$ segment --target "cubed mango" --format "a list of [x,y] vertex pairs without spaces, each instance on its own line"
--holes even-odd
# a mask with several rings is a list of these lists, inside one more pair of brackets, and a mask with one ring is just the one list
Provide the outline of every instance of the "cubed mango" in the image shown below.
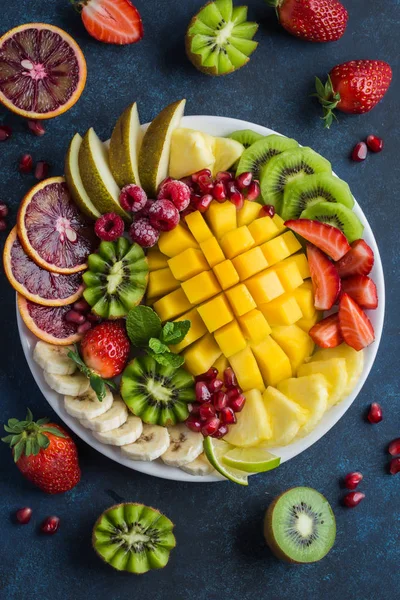
[[309,335],[296,325],[291,325],[289,326],[283,326],[273,327],[271,336],[282,349],[289,358],[292,368],[293,375],[296,375],[298,367],[306,361],[304,360],[311,355],[314,349],[314,344]]
[[266,304],[259,305],[259,307],[271,326],[274,325],[290,325],[302,318],[302,312],[297,302],[292,294],[287,293]]
[[233,265],[232,261],[226,260],[213,267],[213,271],[222,289],[225,290],[237,284],[240,280],[239,275]]
[[222,327],[233,320],[233,314],[229,304],[224,294],[220,294],[220,295],[212,299],[198,307],[198,311],[209,332],[213,332]]
[[216,238],[212,237],[200,243],[200,247],[208,263],[211,268],[225,260],[224,254]]
[[246,341],[237,322],[238,321],[233,321],[214,332],[214,336],[224,356],[228,358],[233,355],[238,353],[246,347]]
[[209,238],[213,235],[204,218],[202,214],[198,211],[193,211],[195,212],[190,213],[185,217],[185,221],[190,231],[196,240],[199,244]]
[[269,269],[254,276],[246,281],[246,284],[251,294],[258,305],[269,302],[284,293],[284,289],[277,274],[272,270]]
[[195,376],[205,373],[221,355],[221,350],[211,334],[207,334],[200,339],[196,341],[188,348],[184,351],[183,355],[185,359],[185,366],[188,371]]
[[302,314],[305,319],[312,319],[316,311],[314,304],[314,294],[312,286],[311,280],[305,282],[295,290],[292,292],[295,298],[300,307]]
[[179,282],[174,276],[172,272],[169,267],[149,272],[147,292],[147,298],[154,298],[165,295],[179,287]]
[[229,363],[226,357],[222,354],[221,355],[215,362],[212,366],[213,368],[217,369],[218,373],[218,378],[223,381],[224,377],[224,371],[229,367]]
[[264,243],[270,240],[279,234],[279,229],[276,225],[271,217],[267,216],[266,217],[262,217],[255,220],[248,226],[249,230],[255,241],[257,245]]
[[261,372],[265,386],[271,385],[274,386],[281,381],[292,376],[292,370],[290,361],[288,357],[282,349],[274,340],[270,335],[260,343],[251,347],[259,368]]
[[200,338],[207,333],[207,329],[197,310],[193,309],[188,312],[184,314],[174,321],[179,321],[188,320],[191,322],[191,326],[188,332],[183,340],[178,344],[170,346],[171,351],[175,353],[179,353],[185,348]]
[[175,228],[170,231],[164,232],[161,233],[158,243],[159,248],[162,253],[169,257],[173,257],[189,248],[198,248],[198,245],[195,239],[191,234],[182,224],[178,224]]
[[287,258],[284,262],[294,262],[297,266],[303,279],[306,279],[310,277],[310,272],[308,262],[306,255],[302,252],[301,252]]
[[205,214],[205,217],[215,236],[219,239],[226,233],[237,228],[237,220],[236,216],[237,210],[234,204],[228,201],[219,204],[217,201],[213,201]]
[[228,358],[229,362],[236,376],[240,387],[245,391],[253,389],[257,389],[262,392],[265,388],[261,373],[251,349],[248,345],[246,348],[236,354]]
[[302,247],[299,241],[295,235],[292,231],[286,231],[286,232],[282,234],[282,239],[283,238],[289,250],[290,254],[293,254],[302,248]]
[[303,283],[303,279],[297,266],[296,262],[288,263],[282,261],[274,266],[272,270],[276,272],[286,292],[287,291],[291,291],[299,287]]
[[254,309],[238,318],[239,323],[246,339],[253,343],[257,343],[262,341],[267,336],[271,333],[271,329],[264,315],[258,309]]
[[167,257],[160,252],[156,247],[148,249],[147,255],[147,259],[148,263],[149,271],[153,271],[155,270],[162,269],[168,266]]
[[286,258],[291,254],[283,238],[283,235],[279,235],[279,236],[261,245],[261,249],[269,265],[273,265],[280,261],[284,260]]
[[246,225],[248,225],[254,221],[258,216],[262,207],[256,202],[245,200],[243,206],[237,213],[237,226],[240,227]]
[[153,304],[153,309],[155,310],[162,321],[172,320],[192,308],[192,306],[181,287],[165,296]]
[[214,296],[221,291],[221,289],[215,276],[212,271],[203,271],[203,272],[182,283],[182,288],[191,304],[195,305],[203,302]]
[[220,239],[220,245],[225,255],[229,260],[243,253],[251,248],[256,244],[249,230],[245,225],[241,227],[228,232]]
[[245,284],[239,284],[227,290],[226,291],[226,295],[235,315],[238,317],[250,311],[256,307],[256,303],[253,298]]
[[274,223],[278,229],[278,233],[282,233],[282,232],[286,231],[287,227],[284,225],[284,221],[276,212],[274,216],[272,219]]
[[306,318],[304,317],[300,319],[296,322],[296,325],[302,329],[304,331],[308,333],[311,328],[312,327],[318,322],[322,319],[323,313],[320,311],[316,311],[312,317],[310,318]]
[[232,262],[239,276],[241,281],[243,281],[267,268],[268,264],[263,253],[259,247],[255,247],[240,255],[232,259]]
[[208,264],[201,250],[197,248],[188,248],[187,250],[173,257],[168,260],[168,265],[175,278],[180,281],[184,281],[204,271],[208,270]]

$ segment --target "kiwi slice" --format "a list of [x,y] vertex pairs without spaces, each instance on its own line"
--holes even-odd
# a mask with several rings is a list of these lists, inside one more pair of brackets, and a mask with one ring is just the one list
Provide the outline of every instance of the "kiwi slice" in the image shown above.
[[117,570],[137,574],[142,574],[154,569],[164,568],[168,562],[171,550],[176,546],[175,536],[172,532],[174,525],[167,517],[155,509],[138,503],[122,503],[109,508],[100,515],[93,528],[92,539],[93,548],[102,560]]
[[226,137],[237,141],[243,145],[245,149],[249,148],[253,144],[263,138],[266,137],[252,130],[247,129],[235,131]]
[[120,237],[116,242],[102,241],[97,252],[88,256],[88,269],[83,275],[83,279],[86,286],[84,297],[92,308],[92,312],[103,318],[116,319],[126,316],[130,309],[139,304],[144,295],[148,277],[148,264],[142,248],[137,243],[131,244],[125,237]]
[[261,169],[267,165],[270,159],[289,149],[298,148],[298,143],[293,139],[282,136],[271,134],[252,144],[248,149],[243,152],[239,162],[236,174],[238,175],[245,172],[252,172],[255,179],[259,179],[260,175]]
[[350,243],[361,238],[363,233],[364,228],[360,221],[353,211],[344,205],[327,202],[321,202],[308,208],[301,213],[300,218],[316,220],[336,227],[342,231]]
[[149,356],[136,358],[128,364],[123,373],[121,384],[121,395],[131,412],[142,419],[144,423],[166,426],[173,425],[186,419],[189,414],[188,403],[195,401],[194,378],[184,369],[161,365]]
[[319,561],[329,552],[335,542],[336,534],[336,523],[334,514],[330,505],[325,497],[316,490],[306,487],[296,487],[288,490],[275,499],[266,512],[264,523],[264,533],[267,544],[277,557],[292,563],[310,563]]
[[216,0],[205,5],[191,20],[185,38],[187,56],[197,69],[207,74],[216,76],[230,73],[242,67],[249,61],[249,57],[259,45],[252,39],[258,28],[257,23],[247,22],[247,7],[232,8],[232,0]]
[[272,157],[261,169],[260,174],[260,182],[261,192],[264,203],[273,205],[278,213],[280,214],[285,186],[290,182],[301,179],[306,176],[324,172],[331,174],[331,165],[327,160],[310,148],[303,147],[284,151],[280,155]]
[[351,209],[355,203],[349,187],[346,182],[328,173],[319,173],[287,184],[284,189],[283,202],[281,212],[281,216],[284,220],[293,219],[297,219],[304,210],[320,202],[329,202],[342,204]]

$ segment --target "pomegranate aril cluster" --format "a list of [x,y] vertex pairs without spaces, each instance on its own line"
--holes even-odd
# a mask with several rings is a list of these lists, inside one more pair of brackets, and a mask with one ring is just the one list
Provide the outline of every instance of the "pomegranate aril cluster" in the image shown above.
[[190,406],[190,415],[186,421],[187,427],[193,431],[202,433],[204,437],[211,436],[217,438],[222,438],[228,433],[230,425],[236,424],[236,413],[241,411],[245,403],[245,399],[238,384],[234,373],[231,368],[227,368],[224,372],[223,380],[219,379],[217,369],[212,368],[205,373],[196,377],[195,389],[196,401]]
[[388,449],[389,454],[393,457],[390,462],[389,467],[389,471],[392,476],[400,472],[400,438],[397,438],[390,443]]
[[65,314],[64,319],[68,322],[76,325],[78,335],[79,334],[83,334],[87,331],[92,327],[94,323],[98,323],[100,320],[100,318],[90,312],[90,305],[82,298],[73,304],[71,309]]

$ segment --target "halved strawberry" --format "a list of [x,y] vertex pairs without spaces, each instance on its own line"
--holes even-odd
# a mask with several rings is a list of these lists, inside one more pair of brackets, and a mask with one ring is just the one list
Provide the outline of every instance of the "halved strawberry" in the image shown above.
[[343,339],[339,325],[339,318],[337,312],[325,318],[315,325],[309,330],[309,334],[315,344],[322,348],[332,348],[337,346],[342,343]]
[[349,252],[336,264],[340,277],[348,277],[354,275],[368,275],[372,269],[374,262],[374,254],[372,250],[364,240],[360,239],[352,243]]
[[81,11],[82,20],[86,29],[91,36],[100,41],[111,44],[117,44],[121,45],[134,43],[143,38],[143,27],[140,15],[135,6],[133,6],[129,0],[78,0],[75,4]]
[[372,324],[366,314],[356,302],[345,292],[341,298],[339,306],[339,322],[340,328],[344,341],[355,350],[359,351],[371,344],[375,338],[374,330]]
[[372,279],[364,275],[355,275],[350,277],[349,277],[342,280],[342,292],[346,293],[363,308],[368,309],[376,309],[378,305],[378,298],[376,286]]
[[292,230],[324,252],[334,260],[337,261],[345,255],[350,250],[350,246],[345,235],[337,228],[331,225],[309,219],[298,219],[296,220],[289,220],[285,222],[285,226]]
[[314,291],[314,305],[319,310],[329,310],[334,304],[340,292],[341,286],[340,279],[335,266],[323,252],[311,244],[307,244],[307,255]]

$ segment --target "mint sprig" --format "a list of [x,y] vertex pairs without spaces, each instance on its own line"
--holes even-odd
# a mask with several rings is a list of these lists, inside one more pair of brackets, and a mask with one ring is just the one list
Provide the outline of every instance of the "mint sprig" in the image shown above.
[[117,390],[117,386],[114,382],[110,380],[104,379],[99,375],[93,372],[85,363],[80,356],[77,348],[75,345],[75,351],[69,351],[67,356],[74,361],[80,371],[89,378],[91,388],[92,388],[100,402],[105,398],[106,394],[106,386],[110,387],[113,391]]

